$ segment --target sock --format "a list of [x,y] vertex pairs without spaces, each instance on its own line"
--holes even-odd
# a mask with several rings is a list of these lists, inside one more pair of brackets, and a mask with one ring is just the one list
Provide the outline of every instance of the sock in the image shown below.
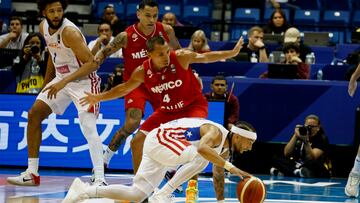
[[360,174],[360,158],[358,154],[355,159],[353,169],[352,167],[352,172],[359,174]]
[[113,151],[108,147],[105,151],[103,155],[103,160],[106,165],[109,166],[109,163],[115,152]]
[[39,158],[28,158],[28,169],[26,169],[30,172],[36,174],[34,175],[38,175],[39,162]]

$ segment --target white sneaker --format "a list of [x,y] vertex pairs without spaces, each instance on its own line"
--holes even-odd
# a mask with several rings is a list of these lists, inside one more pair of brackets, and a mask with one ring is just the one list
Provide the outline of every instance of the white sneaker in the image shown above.
[[78,178],[75,178],[75,179],[71,185],[67,194],[62,203],[76,203],[86,199],[88,199],[90,198],[85,191],[88,186],[88,185],[83,182]]
[[26,170],[26,171],[21,173],[20,176],[13,177],[9,177],[7,178],[7,182],[10,184],[22,186],[39,186],[40,184],[40,177],[38,174],[30,173],[30,172]]
[[148,202],[149,203],[173,203],[173,197],[175,197],[171,194],[166,196],[164,195],[160,195],[158,192],[158,190],[155,190],[155,191],[151,197],[149,197]]
[[360,174],[354,173],[355,172],[350,172],[345,189],[345,194],[350,197],[358,197],[359,195],[359,188],[360,178]]

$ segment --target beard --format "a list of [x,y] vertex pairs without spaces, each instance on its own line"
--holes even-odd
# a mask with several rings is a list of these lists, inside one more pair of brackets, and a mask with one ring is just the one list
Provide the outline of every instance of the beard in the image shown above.
[[60,28],[63,22],[64,18],[65,17],[62,17],[58,25],[54,25],[51,21],[51,20],[46,17],[47,22],[49,26],[51,29],[55,29],[56,30]]

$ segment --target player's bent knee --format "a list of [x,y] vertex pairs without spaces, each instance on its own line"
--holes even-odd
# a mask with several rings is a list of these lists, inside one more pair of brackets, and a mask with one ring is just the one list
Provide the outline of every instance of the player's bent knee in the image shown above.
[[142,149],[143,144],[145,140],[145,135],[143,133],[139,132],[137,132],[131,141],[131,143],[130,144],[132,149],[142,148],[140,149]]

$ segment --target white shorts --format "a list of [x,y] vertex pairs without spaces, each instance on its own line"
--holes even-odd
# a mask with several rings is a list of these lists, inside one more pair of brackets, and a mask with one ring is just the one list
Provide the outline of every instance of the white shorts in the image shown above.
[[[94,105],[93,107],[89,109],[89,105],[82,106],[80,103],[80,99],[87,95],[83,92],[97,93],[101,92],[100,91],[100,79],[97,77],[93,79],[85,79],[74,82],[69,83],[62,89],[56,94],[56,98],[48,99],[48,91],[44,92],[40,92],[36,98],[46,103],[52,109],[53,113],[57,114],[62,115],[71,102],[72,101],[75,105],[75,106],[79,113],[84,112],[92,112],[98,115],[99,109],[99,104]],[[55,77],[52,81],[47,84],[46,87],[50,85],[60,81],[62,79]]]
[[[176,169],[177,167],[186,163],[190,162],[198,155],[196,147],[191,144],[183,147],[180,153],[170,148],[165,145],[160,143],[156,135],[156,131],[151,131],[147,136],[144,143],[142,160],[138,170],[134,179],[134,185],[145,193],[149,194],[156,188],[157,188],[163,179],[167,170],[170,168]],[[183,145],[179,141],[174,139],[170,141],[178,142],[178,145]],[[143,184],[145,179],[148,184]]]

